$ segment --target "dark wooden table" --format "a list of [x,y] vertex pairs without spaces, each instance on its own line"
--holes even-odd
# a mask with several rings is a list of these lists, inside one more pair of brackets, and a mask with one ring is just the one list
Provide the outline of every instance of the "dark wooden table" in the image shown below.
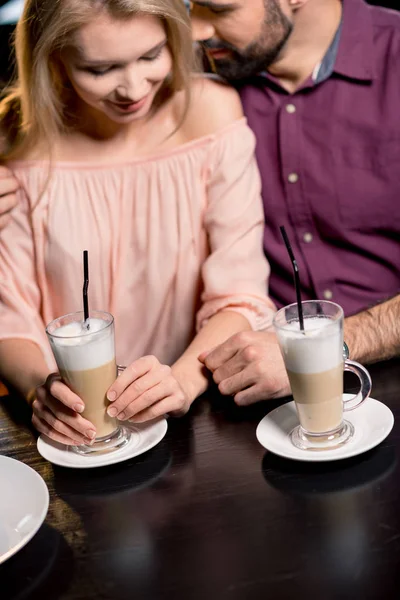
[[397,420],[391,435],[382,445],[359,458],[319,465],[290,462],[266,453],[255,438],[256,425],[268,410],[276,407],[278,402],[264,403],[244,410],[233,406],[232,401],[210,393],[197,402],[187,418],[170,421],[167,436],[156,448],[136,459],[116,466],[83,472],[54,467],[42,459],[36,450],[35,437],[29,426],[29,411],[10,398],[0,400],[0,453],[21,460],[41,473],[49,488],[51,501],[47,520],[36,536],[23,550],[0,567],[0,598],[6,600],[26,599],[105,600],[181,600],[338,599],[387,600],[400,598],[400,472],[397,455],[400,450],[400,360],[371,367],[374,384],[373,396],[389,405]]

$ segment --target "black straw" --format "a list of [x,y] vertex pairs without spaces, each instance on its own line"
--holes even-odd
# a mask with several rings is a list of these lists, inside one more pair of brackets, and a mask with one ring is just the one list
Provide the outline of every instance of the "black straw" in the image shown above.
[[302,307],[301,298],[300,284],[299,273],[298,265],[296,260],[284,226],[280,226],[280,230],[288,252],[290,259],[292,263],[294,275],[294,279],[296,294],[299,318],[300,330],[304,332],[304,323]]
[[89,322],[89,317],[88,294],[89,276],[88,255],[88,251],[84,249],[83,254],[83,265],[84,273],[83,296],[84,319],[87,330],[90,327]]

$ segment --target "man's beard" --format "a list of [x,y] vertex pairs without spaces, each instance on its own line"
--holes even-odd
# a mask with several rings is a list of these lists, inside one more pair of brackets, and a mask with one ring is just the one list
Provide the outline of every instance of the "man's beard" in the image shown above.
[[[281,10],[276,0],[268,0],[266,4],[266,16],[263,27],[263,30],[259,38],[244,50],[240,51],[235,47],[224,41],[209,40],[201,43],[204,49],[211,67],[215,64],[215,70],[222,77],[229,81],[235,81],[248,78],[263,71],[276,60],[285,44],[293,29],[293,25]],[[226,59],[214,59],[207,54],[207,49],[225,49],[230,51],[231,55]]]

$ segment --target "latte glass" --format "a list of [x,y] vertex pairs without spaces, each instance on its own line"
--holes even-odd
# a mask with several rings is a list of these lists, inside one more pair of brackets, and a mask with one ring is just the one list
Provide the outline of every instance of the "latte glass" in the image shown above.
[[[354,426],[343,418],[343,412],[358,408],[371,393],[371,379],[367,370],[361,365],[344,357],[343,348],[343,326],[344,316],[342,308],[333,302],[314,300],[302,302],[304,321],[304,332],[300,328],[297,303],[280,309],[274,318],[274,325],[287,371],[300,423],[290,434],[291,440],[296,447],[306,450],[323,450],[337,448],[348,442],[354,434]],[[343,401],[343,370],[354,372],[360,380],[360,392],[348,401]]]
[[61,317],[53,321],[47,326],[46,331],[60,374],[64,383],[81,398],[85,405],[82,416],[94,424],[98,435],[92,445],[71,446],[72,450],[80,454],[89,455],[102,454],[114,451],[126,445],[130,437],[130,433],[122,426],[118,420],[109,416],[106,411],[109,404],[106,395],[109,388],[115,380],[118,372],[115,355],[114,328],[114,320],[111,314],[98,311],[91,311],[88,330],[84,323],[84,316],[83,312],[72,313]]

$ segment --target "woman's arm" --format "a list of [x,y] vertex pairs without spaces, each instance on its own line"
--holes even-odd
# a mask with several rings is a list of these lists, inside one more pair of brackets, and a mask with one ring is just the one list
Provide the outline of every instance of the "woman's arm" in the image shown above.
[[251,329],[250,323],[243,315],[228,310],[225,312],[220,312],[214,315],[203,327],[198,333],[182,356],[178,359],[172,367],[172,372],[174,376],[180,384],[184,392],[188,402],[187,409],[195,399],[206,390],[209,382],[208,373],[198,359],[199,355],[206,350],[210,350],[224,341],[237,332]]
[[88,443],[95,434],[94,426],[79,414],[84,408],[82,400],[62,383],[58,374],[51,374],[51,352],[46,338],[45,329],[40,310],[41,304],[41,292],[37,281],[34,256],[35,252],[30,220],[30,208],[28,198],[23,191],[19,189],[17,205],[13,211],[10,222],[0,235],[0,376],[3,381],[32,403],[33,413],[32,422],[37,429],[57,441],[66,444]]
[[50,373],[40,348],[32,341],[21,339],[7,339],[0,341],[0,378],[5,384],[10,386],[26,399],[32,398],[34,389],[44,383]]

